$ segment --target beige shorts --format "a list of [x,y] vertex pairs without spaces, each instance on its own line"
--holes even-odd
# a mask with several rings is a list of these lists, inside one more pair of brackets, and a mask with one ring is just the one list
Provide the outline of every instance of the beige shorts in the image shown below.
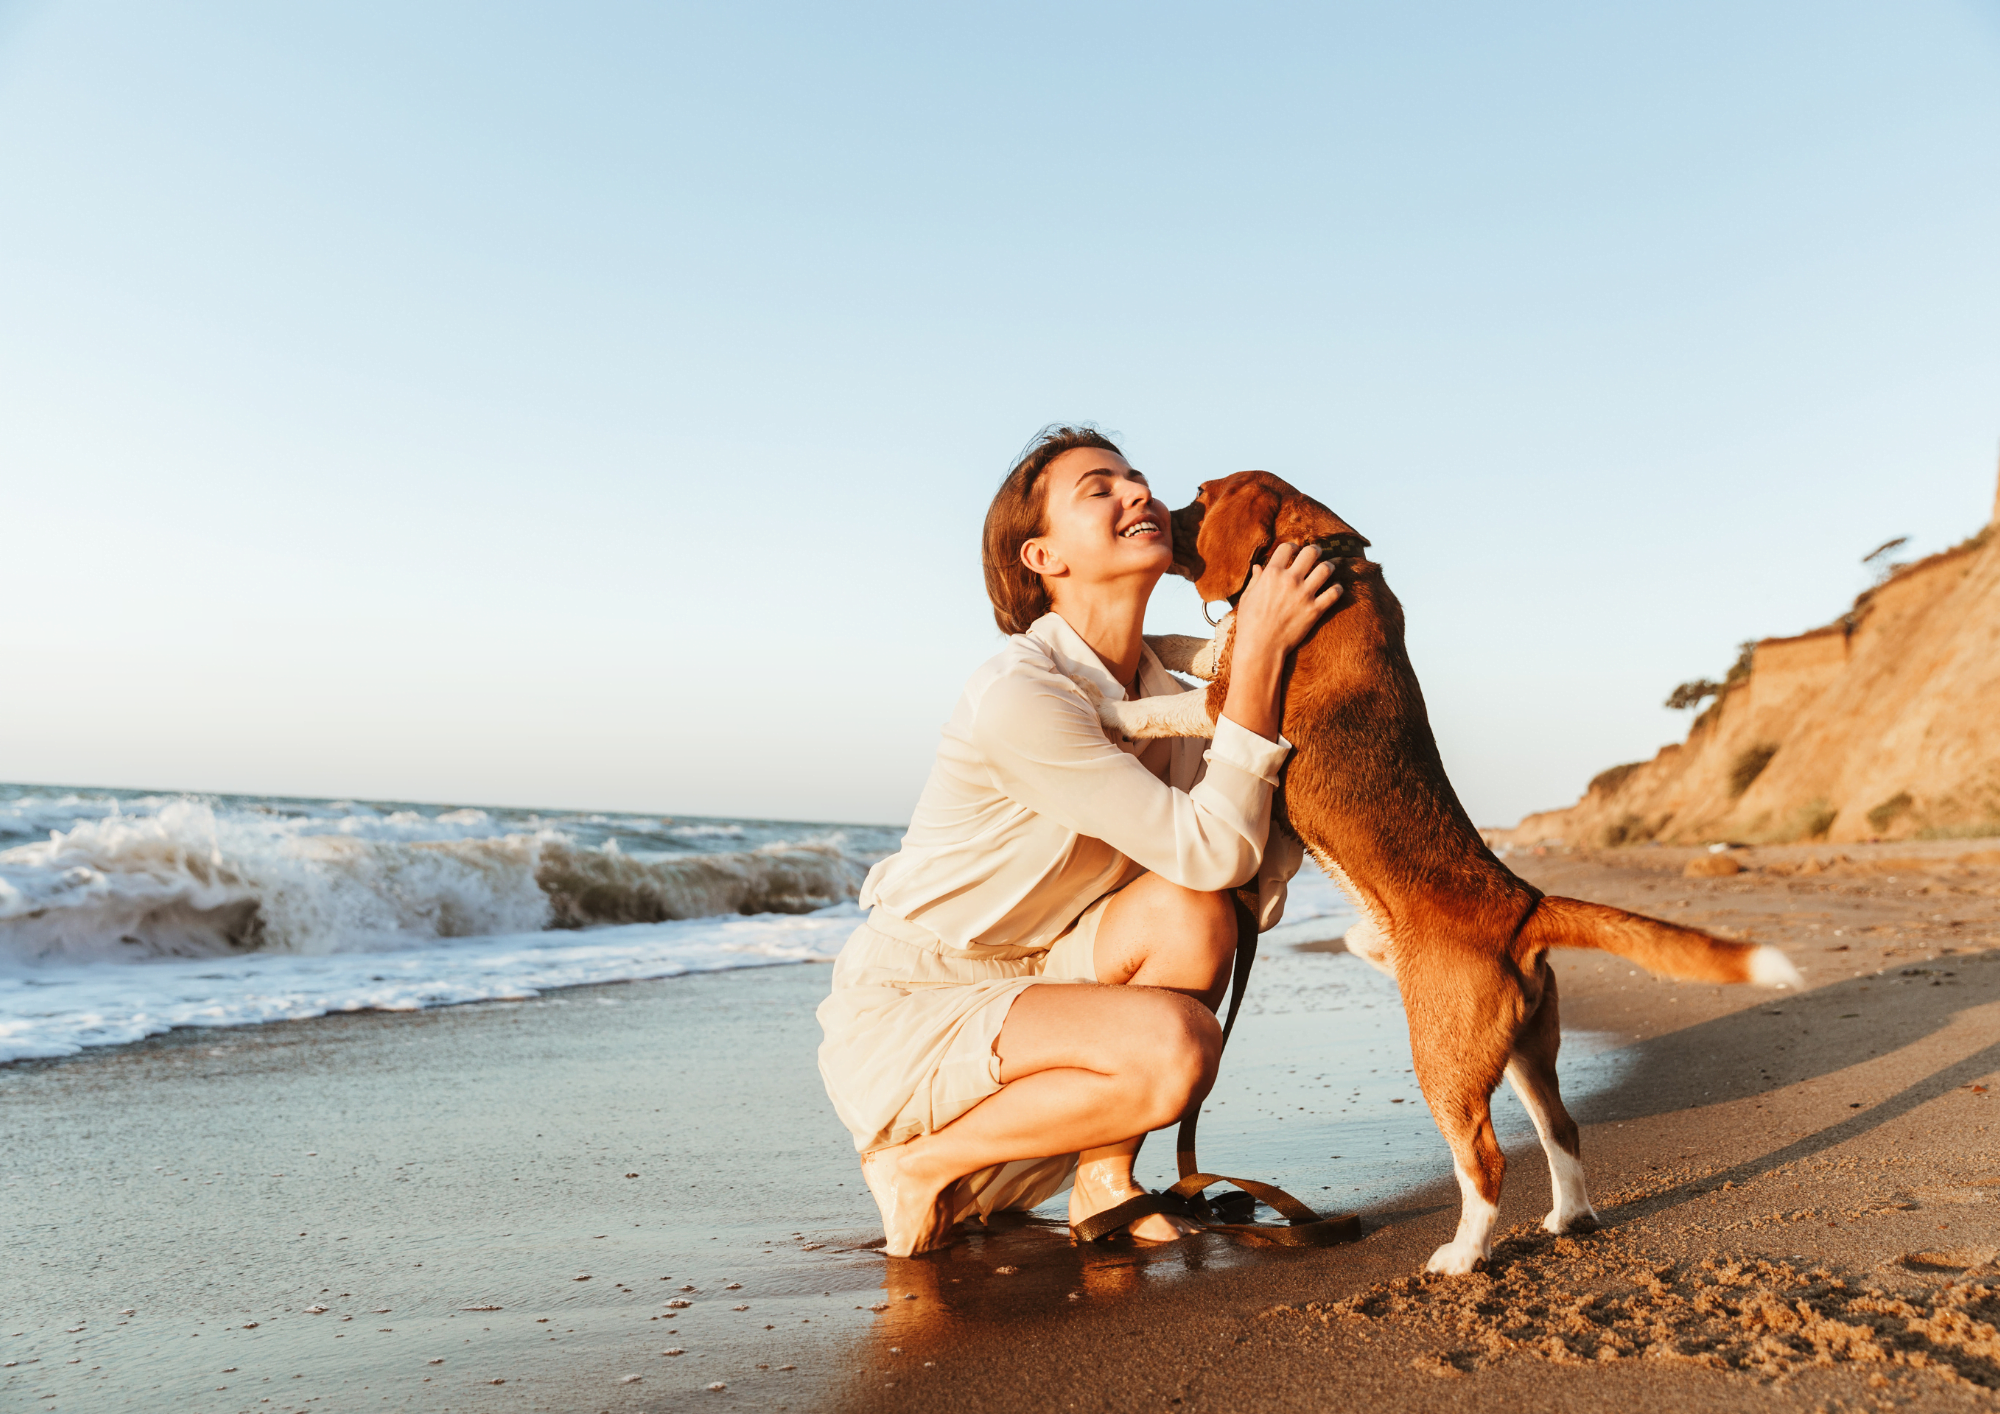
[[1043,959],[1041,974],[1043,980],[1098,982],[1094,959],[1095,942],[1103,914],[1117,890],[1098,899],[1051,945]]
[[[862,1154],[941,1129],[1002,1086],[996,1042],[1012,1004],[1028,986],[1097,981],[1093,948],[1110,893],[1098,899],[1045,951],[993,949],[979,956],[948,948],[906,922],[877,914],[855,930],[835,963],[831,993],[817,1010],[824,1034],[818,1060],[828,1094]],[[1073,1155],[998,1166],[989,1174],[974,1175],[963,1187],[980,1212],[1039,1204],[1068,1184]]]

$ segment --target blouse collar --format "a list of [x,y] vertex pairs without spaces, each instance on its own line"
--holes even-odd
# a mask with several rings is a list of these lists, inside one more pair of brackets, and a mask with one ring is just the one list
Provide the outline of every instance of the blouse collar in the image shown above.
[[[1058,612],[1050,611],[1029,625],[1026,633],[1050,652],[1059,671],[1068,676],[1088,679],[1107,700],[1123,701],[1130,695],[1105,667],[1095,652]],[[1173,694],[1186,689],[1163,667],[1150,647],[1142,643],[1138,688],[1140,697]]]

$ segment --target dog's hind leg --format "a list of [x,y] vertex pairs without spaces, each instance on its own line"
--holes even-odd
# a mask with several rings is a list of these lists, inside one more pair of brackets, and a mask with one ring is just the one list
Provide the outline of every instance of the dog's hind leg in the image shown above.
[[1537,960],[1542,992],[1541,1003],[1517,1035],[1505,1074],[1535,1126],[1549,1165],[1554,1204],[1542,1224],[1551,1233],[1595,1230],[1598,1218],[1587,1194],[1577,1126],[1561,1101],[1555,1065],[1560,1043],[1559,1013],[1556,980],[1545,957]]
[[[1490,1256],[1506,1162],[1492,1127],[1490,1098],[1507,1065],[1511,1018],[1470,1012],[1466,1006],[1412,1006],[1408,979],[1403,982],[1419,1083],[1438,1127],[1451,1148],[1462,1201],[1461,1217],[1454,1238],[1431,1255],[1425,1271],[1453,1275],[1470,1273]],[[1469,986],[1454,989],[1454,999],[1506,995],[1506,981],[1496,974],[1488,988]]]
[[1455,1175],[1461,1192],[1461,1217],[1452,1241],[1436,1249],[1426,1264],[1425,1271],[1450,1275],[1468,1274],[1484,1263],[1490,1255],[1505,1162],[1491,1126],[1490,1097],[1483,1097],[1450,1116],[1436,1115],[1453,1150]]

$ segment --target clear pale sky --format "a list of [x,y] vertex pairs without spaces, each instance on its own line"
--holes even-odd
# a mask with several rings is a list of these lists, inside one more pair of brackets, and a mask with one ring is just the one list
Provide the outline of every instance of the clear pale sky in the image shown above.
[[[1928,552],[1974,531],[1992,510],[2000,397],[2000,3],[1218,5],[0,4],[0,779],[888,822],[905,820],[963,677],[997,646],[976,566],[979,518],[1012,453],[1045,421],[1088,418],[1115,434],[1175,506],[1205,477],[1264,466],[1308,489],[1368,535],[1398,595],[1447,764],[1476,819],[1495,824],[1571,799],[1594,772],[1680,737],[1688,720],[1658,705],[1676,681],[1723,670],[1740,639],[1823,624],[1870,581],[1858,557],[1897,533]],[[1157,629],[1199,627],[1191,589],[1168,580],[1154,602]]]

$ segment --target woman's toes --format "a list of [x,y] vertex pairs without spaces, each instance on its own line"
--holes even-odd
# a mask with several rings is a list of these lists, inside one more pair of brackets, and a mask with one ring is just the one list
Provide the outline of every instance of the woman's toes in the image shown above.
[[909,1160],[907,1145],[866,1155],[860,1163],[883,1220],[886,1255],[902,1257],[916,1255],[949,1243],[953,1226],[943,1201],[955,1185],[927,1181]]
[[[1123,1183],[1115,1185],[1099,1182],[1080,1182],[1073,1188],[1069,1211],[1072,1227],[1128,1199],[1145,1196],[1146,1191],[1126,1175]],[[1135,1240],[1148,1243],[1172,1242],[1200,1229],[1196,1226],[1172,1215],[1155,1213],[1133,1220],[1124,1230]]]
[[1166,1214],[1153,1214],[1133,1222],[1128,1229],[1135,1240],[1157,1243],[1176,1241],[1196,1230],[1193,1226]]

